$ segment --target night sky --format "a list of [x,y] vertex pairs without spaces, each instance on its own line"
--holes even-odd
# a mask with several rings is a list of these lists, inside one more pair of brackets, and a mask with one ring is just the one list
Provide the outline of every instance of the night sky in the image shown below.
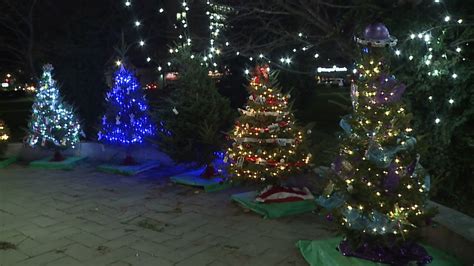
[[[122,32],[126,43],[132,45],[126,56],[135,67],[154,69],[168,61],[170,56],[168,49],[177,39],[178,33],[174,27],[179,6],[177,1],[158,1],[148,0],[134,1],[133,8],[126,8],[123,3],[115,0],[86,0],[72,1],[50,0],[38,0],[32,14],[33,38],[30,38],[29,24],[24,21],[28,19],[28,12],[33,0],[0,0],[0,10],[6,10],[0,29],[0,42],[9,46],[0,45],[0,73],[13,72],[21,79],[25,81],[35,80],[34,75],[39,76],[41,67],[44,63],[51,63],[55,68],[55,77],[61,87],[64,97],[78,108],[82,118],[86,121],[94,121],[101,110],[97,106],[102,106],[104,92],[107,88],[106,79],[106,72],[114,67],[114,62],[119,56],[113,47],[118,47],[121,41]],[[206,44],[207,22],[199,23],[207,18],[202,6],[195,4],[189,14],[190,27],[196,50]],[[31,53],[33,67],[31,67],[24,55],[28,49],[29,44],[28,40],[33,40]],[[20,49],[20,56],[15,56],[10,46]],[[138,28],[133,24],[138,18],[142,25]],[[142,39],[147,44],[142,47],[137,43]],[[149,62],[145,61],[148,56],[155,60]],[[163,13],[158,12],[160,8],[165,9]]]

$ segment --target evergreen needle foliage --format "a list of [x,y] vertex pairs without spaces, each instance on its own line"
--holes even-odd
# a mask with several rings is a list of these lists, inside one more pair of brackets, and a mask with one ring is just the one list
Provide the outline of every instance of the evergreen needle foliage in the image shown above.
[[80,141],[79,137],[81,132],[81,126],[76,116],[72,107],[62,100],[59,94],[59,90],[55,80],[52,77],[53,68],[50,64],[43,66],[43,73],[40,84],[32,109],[32,115],[29,124],[29,134],[26,142],[33,147],[39,146],[45,148],[55,149],[57,151],[61,149],[74,148],[76,144]]
[[406,86],[395,79],[391,74],[387,58],[389,49],[382,47],[364,47],[362,51],[361,59],[357,65],[357,78],[351,88],[351,94],[354,112],[341,120],[341,126],[346,133],[342,140],[339,154],[332,166],[332,181],[325,192],[343,201],[335,213],[348,239],[356,245],[362,245],[362,239],[370,239],[387,247],[393,241],[401,243],[417,235],[418,230],[433,213],[425,207],[430,185],[430,178],[419,163],[419,156],[415,148],[416,144],[411,125],[412,116],[401,99]]
[[106,111],[102,118],[102,127],[98,134],[98,140],[110,144],[121,145],[128,147],[133,144],[138,144],[143,143],[146,137],[155,135],[155,125],[153,124],[148,112],[149,108],[143,90],[134,74],[122,65],[114,74],[114,85],[106,95],[106,100],[107,104]]
[[214,80],[209,77],[207,68],[201,64],[202,60],[197,56],[191,56],[192,52],[186,48],[181,48],[176,56],[174,64],[179,72],[177,83],[170,96],[156,113],[157,119],[162,121],[163,128],[160,131],[161,135],[160,148],[178,162],[196,162],[200,164],[205,164],[210,163],[213,159],[213,153],[222,149],[225,142],[225,131],[229,128],[233,121],[234,114],[230,106],[229,100],[220,95],[216,87]]
[[302,147],[304,136],[301,128],[296,125],[290,102],[290,95],[281,93],[277,80],[277,72],[269,72],[268,65],[263,66],[257,66],[248,89],[250,95],[245,110],[240,110],[242,115],[238,118],[235,126],[230,136],[234,142],[227,152],[227,156],[230,161],[230,173],[233,179],[258,182],[264,184],[273,183],[279,185],[295,170],[300,169],[307,164],[311,155],[303,154]]

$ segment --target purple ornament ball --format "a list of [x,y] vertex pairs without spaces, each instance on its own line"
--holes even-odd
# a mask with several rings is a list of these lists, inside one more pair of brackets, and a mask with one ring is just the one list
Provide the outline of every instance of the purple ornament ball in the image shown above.
[[367,26],[364,31],[364,38],[370,40],[375,40],[379,41],[384,40],[388,40],[390,37],[389,31],[385,25],[381,23],[375,23]]
[[330,213],[326,215],[326,220],[330,222],[332,222],[334,219],[333,215]]

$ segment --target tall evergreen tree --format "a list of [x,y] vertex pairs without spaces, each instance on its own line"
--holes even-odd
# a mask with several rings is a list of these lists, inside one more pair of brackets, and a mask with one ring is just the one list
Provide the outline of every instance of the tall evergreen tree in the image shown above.
[[107,106],[106,111],[102,118],[102,127],[98,134],[98,140],[106,143],[123,146],[127,149],[127,155],[123,163],[126,164],[135,164],[134,160],[131,155],[129,149],[135,144],[139,144],[144,142],[146,137],[155,135],[155,127],[149,115],[149,108],[142,88],[141,88],[137,79],[132,72],[126,69],[122,64],[118,70],[114,73],[114,83],[112,88],[106,95]]
[[181,162],[196,162],[202,165],[208,165],[214,160],[214,152],[219,151],[223,148],[225,140],[225,132],[232,123],[233,114],[230,105],[229,100],[225,98],[219,93],[214,80],[209,77],[207,68],[203,65],[198,55],[193,55],[189,48],[182,47],[176,55],[175,60],[175,64],[179,73],[178,79],[176,85],[171,94],[158,113],[159,117],[162,121],[165,129],[160,131],[161,135],[160,147],[166,152],[175,160]]
[[[474,180],[464,178],[474,173],[474,156],[463,156],[474,153],[474,129],[471,125],[474,121],[474,66],[471,61],[474,55],[469,45],[474,36],[474,27],[470,26],[469,14],[474,14],[474,7],[468,8],[465,2],[458,1],[463,8],[450,11],[437,9],[436,16],[443,18],[428,25],[417,25],[410,30],[405,41],[401,42],[395,55],[397,64],[397,76],[407,81],[410,87],[416,88],[407,92],[414,118],[414,131],[422,136],[417,145],[422,155],[421,161],[433,178],[433,187],[432,196],[438,202],[447,204],[472,216],[474,211],[470,206],[474,206],[474,198],[470,192],[474,190]],[[457,4],[451,1],[448,5]]]
[[62,100],[59,94],[59,90],[55,80],[52,77],[53,66],[48,64],[43,67],[43,73],[40,81],[40,85],[32,107],[32,115],[29,122],[27,142],[30,146],[35,147],[39,146],[43,148],[55,149],[55,155],[53,160],[59,161],[64,159],[59,150],[70,148],[74,148],[80,140],[81,126],[79,120],[76,116],[72,107]]
[[303,132],[295,123],[294,115],[290,109],[289,102],[290,96],[281,92],[276,81],[276,72],[269,73],[268,65],[256,67],[255,71],[248,90],[250,95],[245,110],[240,109],[241,115],[238,119],[230,137],[233,141],[232,147],[228,149],[227,155],[230,160],[230,175],[236,179],[257,181],[263,183],[274,183],[279,185],[293,170],[307,164],[310,155],[304,156],[298,148],[303,140]]
[[[425,207],[431,179],[419,164],[419,157],[415,150],[416,139],[411,135],[412,131],[410,124],[411,116],[401,98],[406,88],[404,84],[400,83],[390,73],[389,63],[386,59],[388,55],[386,46],[394,46],[397,40],[390,36],[386,27],[379,23],[367,27],[363,37],[357,40],[363,46],[361,59],[357,66],[356,78],[351,87],[351,94],[353,102],[353,113],[341,120],[341,126],[346,134],[341,143],[339,155],[333,165],[333,181],[326,192],[343,202],[336,211],[338,218],[346,237],[338,248],[346,256],[354,256],[390,264],[406,264],[414,260],[421,264],[428,263],[431,259],[421,247],[414,244],[416,233],[425,222],[430,213]],[[323,197],[322,202],[329,199]]]

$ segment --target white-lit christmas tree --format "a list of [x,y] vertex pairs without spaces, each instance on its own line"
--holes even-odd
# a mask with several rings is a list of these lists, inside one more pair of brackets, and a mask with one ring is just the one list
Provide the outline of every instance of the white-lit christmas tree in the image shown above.
[[79,141],[79,137],[81,132],[81,127],[72,107],[63,101],[59,94],[59,90],[55,80],[52,77],[53,66],[48,64],[43,67],[43,74],[41,78],[40,83],[32,109],[32,115],[29,122],[27,142],[29,146],[46,148],[55,150],[55,155],[52,161],[60,161],[65,159],[59,151],[69,148],[74,148]]

